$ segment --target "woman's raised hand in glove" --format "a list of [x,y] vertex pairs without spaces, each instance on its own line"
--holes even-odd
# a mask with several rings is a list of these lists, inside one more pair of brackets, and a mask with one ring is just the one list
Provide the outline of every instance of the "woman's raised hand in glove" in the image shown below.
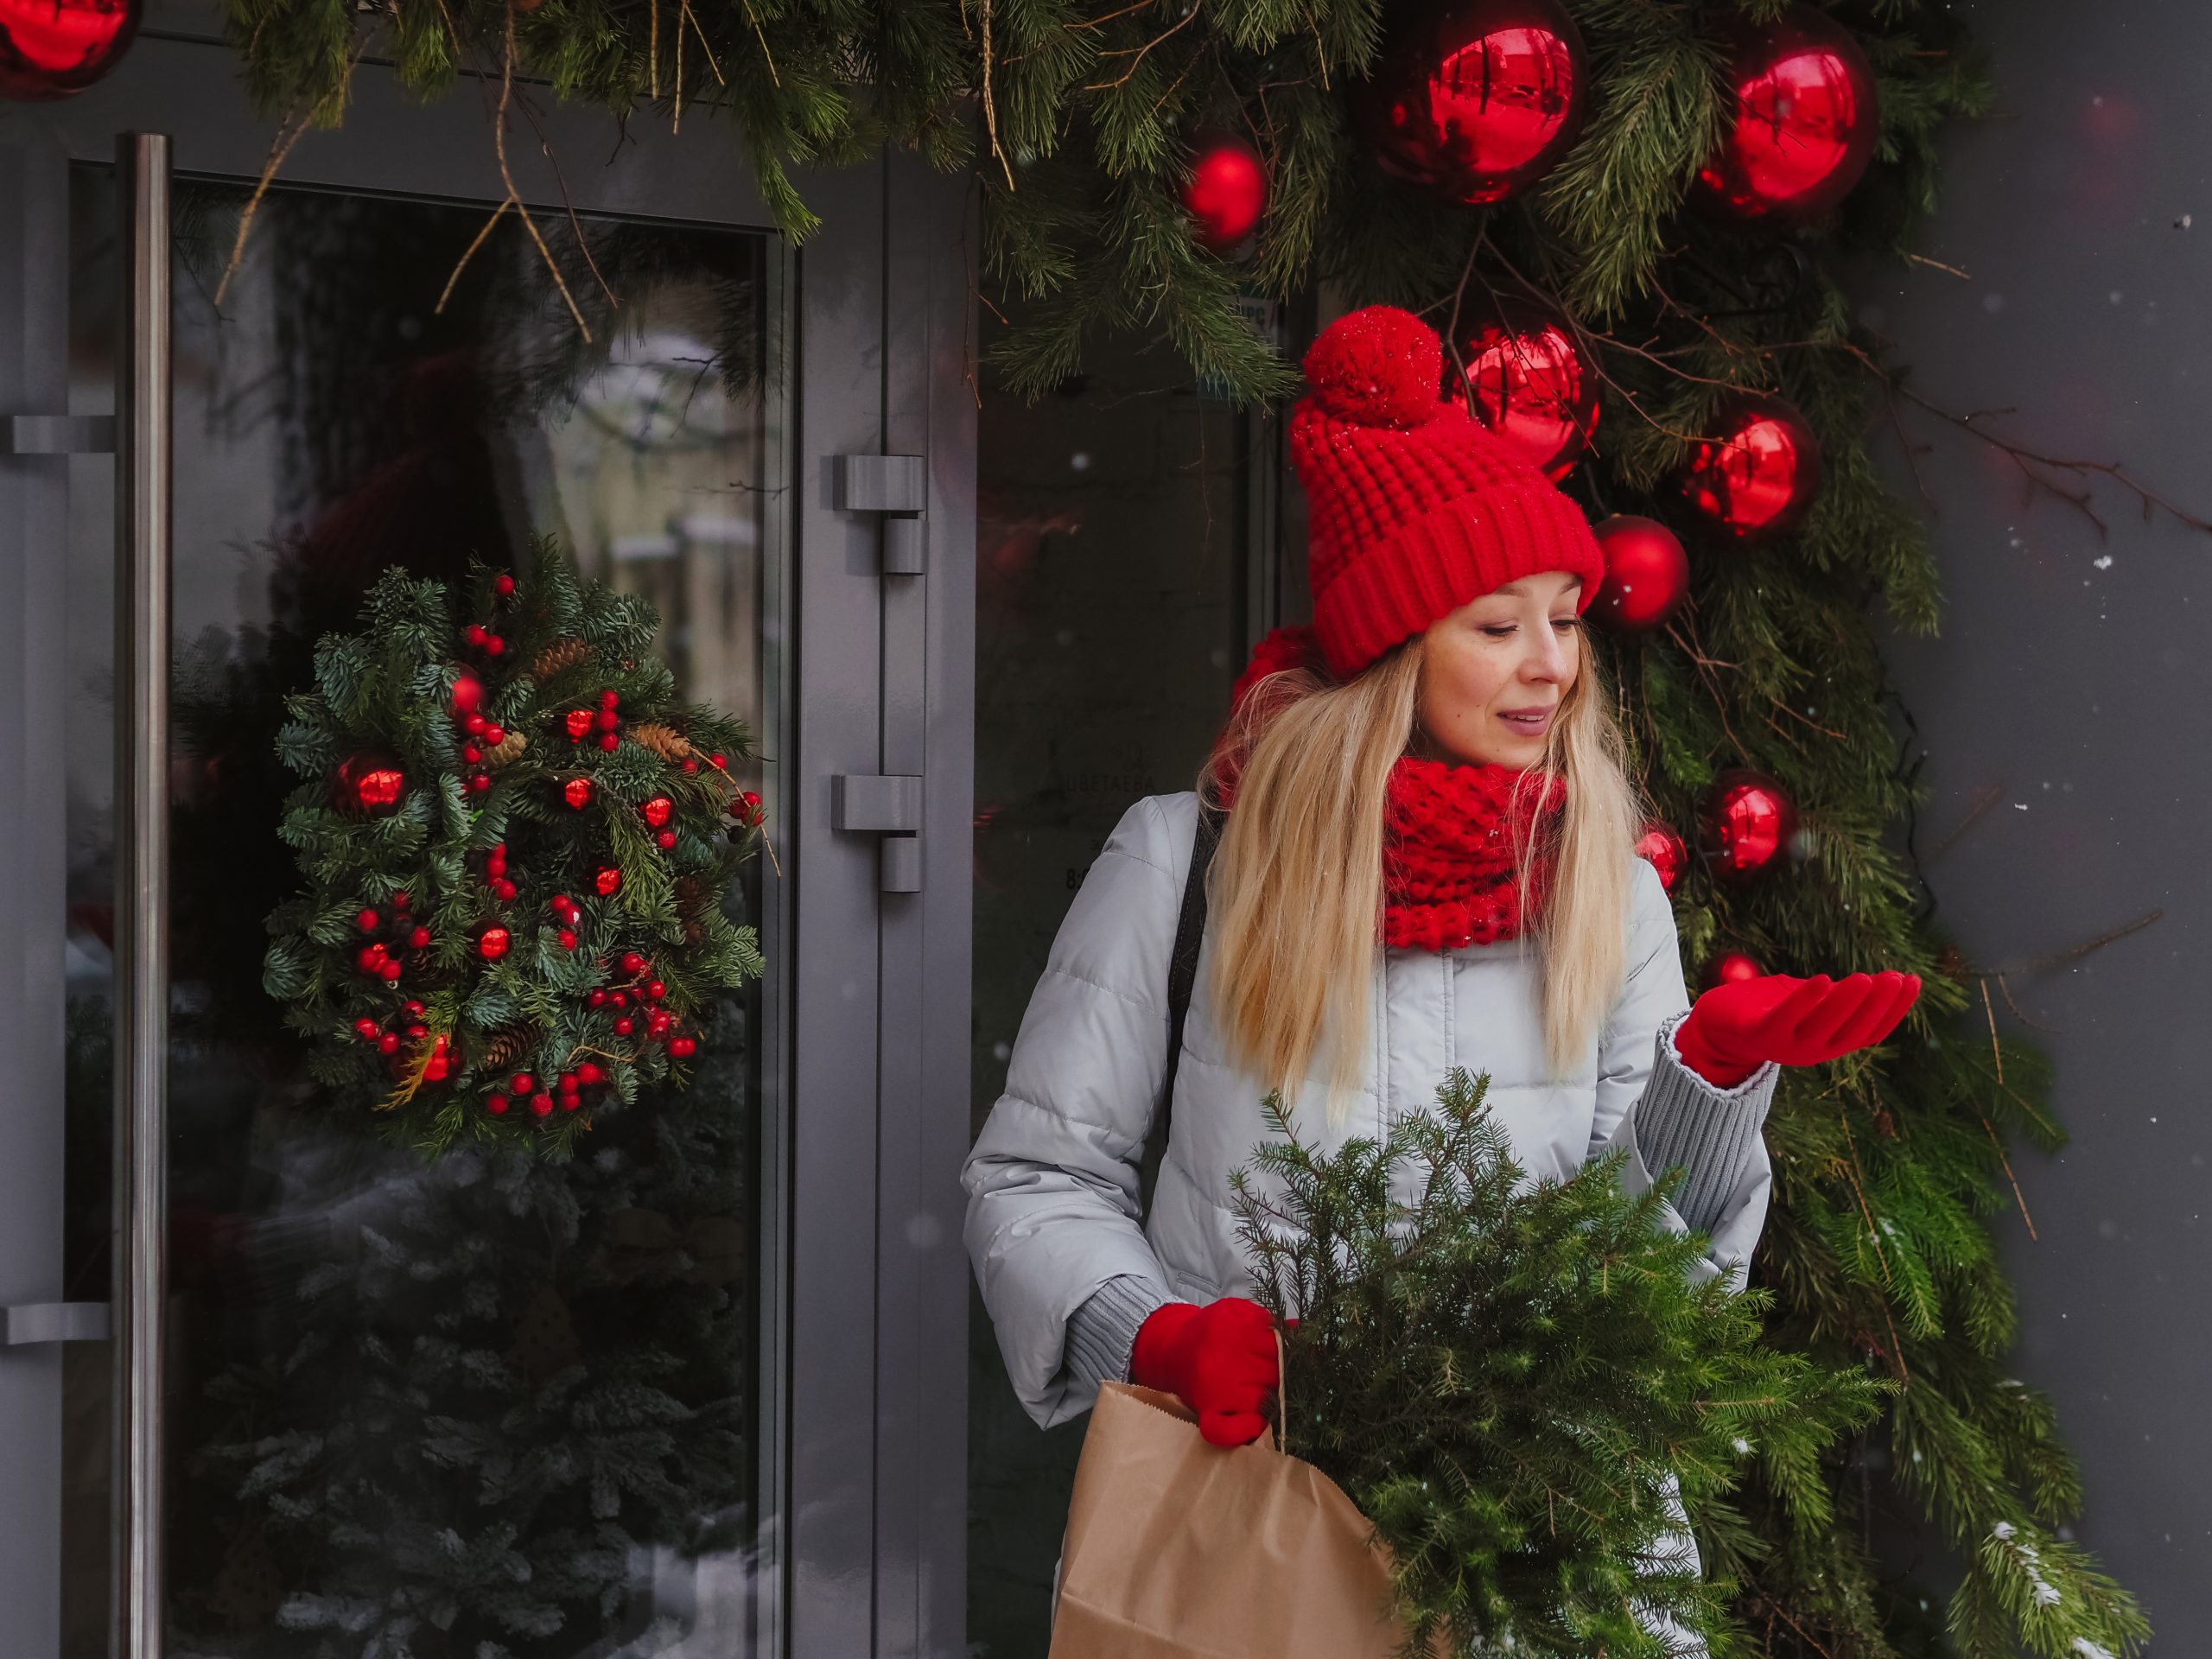
[[1685,1065],[1717,1087],[1732,1089],[1768,1060],[1791,1066],[1820,1064],[1883,1041],[1909,1011],[1922,985],[1917,976],[1885,970],[1872,976],[1859,972],[1834,982],[1826,975],[1803,979],[1775,974],[1719,985],[1702,994],[1674,1035],[1675,1049]]
[[1205,1306],[1172,1302],[1154,1311],[1139,1330],[1131,1357],[1130,1376],[1140,1385],[1176,1395],[1198,1414],[1201,1433],[1209,1442],[1224,1446],[1243,1446],[1257,1439],[1266,1427],[1262,1405],[1280,1382],[1280,1362],[1272,1319],[1265,1309],[1246,1299],[1230,1296]]

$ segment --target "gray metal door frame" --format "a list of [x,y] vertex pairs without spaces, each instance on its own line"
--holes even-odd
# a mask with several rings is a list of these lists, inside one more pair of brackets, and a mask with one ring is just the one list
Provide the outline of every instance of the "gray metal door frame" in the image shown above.
[[[772,1562],[764,1651],[781,1656],[959,1655],[965,1646],[965,1288],[957,1173],[967,1143],[975,521],[974,201],[969,181],[888,153],[864,165],[798,178],[823,227],[791,257],[790,596],[789,753],[780,755],[783,874],[763,925],[786,932],[762,1039],[783,1048],[764,1109],[763,1241],[762,1534]],[[60,774],[67,459],[0,447],[0,1027],[14,1063],[0,1118],[0,1306],[55,1302],[60,1272],[63,833],[58,805],[32,785]],[[254,178],[269,154],[272,124],[252,116],[206,12],[157,5],[152,24],[109,81],[61,105],[0,105],[0,418],[67,410],[67,166],[112,160],[120,131],[169,132],[179,173]],[[521,194],[534,208],[577,210],[769,229],[734,134],[709,118],[680,139],[642,118],[616,146],[603,113],[551,106],[540,118],[569,176],[558,180],[537,144],[509,146]],[[505,195],[479,101],[466,91],[426,107],[405,99],[382,70],[363,69],[343,130],[308,134],[286,159],[285,183],[494,202]],[[0,1604],[10,1608],[11,1652],[47,1659],[59,1641],[60,1350],[0,1345]],[[892,837],[839,827],[837,778],[903,777],[916,814]],[[893,514],[861,509],[839,456],[918,455],[922,494]]]

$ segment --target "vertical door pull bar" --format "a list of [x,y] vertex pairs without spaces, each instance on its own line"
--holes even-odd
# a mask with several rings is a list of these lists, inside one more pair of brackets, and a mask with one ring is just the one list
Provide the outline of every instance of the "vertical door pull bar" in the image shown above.
[[873,512],[881,517],[880,569],[883,574],[915,575],[925,571],[925,532],[923,515],[927,505],[927,477],[923,456],[900,454],[846,454],[836,456],[836,506],[843,511]]
[[113,1314],[117,1376],[114,1434],[117,1654],[119,1659],[162,1659],[163,1643],[162,1523],[162,1321],[166,1293],[166,1103],[168,880],[166,784],[169,688],[171,476],[170,140],[166,134],[120,134],[117,149],[123,275],[117,392],[117,522],[115,691],[115,1212]]

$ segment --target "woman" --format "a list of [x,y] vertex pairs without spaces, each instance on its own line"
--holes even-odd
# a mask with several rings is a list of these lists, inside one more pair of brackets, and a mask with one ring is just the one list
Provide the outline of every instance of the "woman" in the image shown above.
[[1707,1272],[1741,1274],[1762,1228],[1771,1177],[1761,1133],[1779,1064],[1814,1065],[1884,1039],[1917,995],[1918,979],[1893,973],[1730,983],[1688,1005],[1670,906],[1653,870],[1631,853],[1640,819],[1580,620],[1604,574],[1598,545],[1577,507],[1438,391],[1442,365],[1438,337],[1408,313],[1377,306],[1338,320],[1304,361],[1311,391],[1292,416],[1293,458],[1310,502],[1314,629],[1271,635],[1237,686],[1231,723],[1199,783],[1226,813],[1175,1078],[1170,1134],[1149,1217],[1139,1225],[1139,1166],[1167,1067],[1169,960],[1200,812],[1197,793],[1143,799],[1129,809],[1084,881],[1025,1015],[1001,1097],[966,1163],[966,1239],[1016,1392],[1041,1426],[1086,1410],[1103,1380],[1126,1378],[1180,1395],[1216,1445],[1256,1439],[1278,1367],[1268,1314],[1250,1300],[1229,1179],[1268,1135],[1260,1103],[1280,1089],[1301,1139],[1325,1152],[1432,1103],[1449,1068],[1489,1072],[1491,1109],[1531,1178],[1560,1178],[1617,1147],[1635,1191],[1674,1166],[1688,1169],[1673,1218],[1711,1236]]

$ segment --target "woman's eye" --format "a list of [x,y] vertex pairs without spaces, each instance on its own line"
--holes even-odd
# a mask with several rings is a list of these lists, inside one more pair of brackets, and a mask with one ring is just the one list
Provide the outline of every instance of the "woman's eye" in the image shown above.
[[1581,619],[1578,617],[1553,618],[1553,626],[1561,632],[1572,632],[1581,627]]
[[1484,625],[1480,631],[1491,638],[1498,639],[1508,637],[1516,631],[1515,625],[1507,624],[1503,625]]

